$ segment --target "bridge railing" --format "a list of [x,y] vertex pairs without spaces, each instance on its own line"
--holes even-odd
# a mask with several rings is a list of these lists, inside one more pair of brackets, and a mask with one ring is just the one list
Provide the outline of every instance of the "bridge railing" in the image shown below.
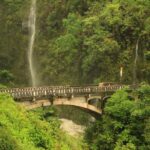
[[83,86],[85,87],[76,86],[70,87],[72,86],[58,86],[40,87],[34,87],[16,88],[0,89],[0,93],[8,93],[14,97],[15,98],[19,98],[17,99],[24,98],[41,97],[47,97],[51,95],[64,95],[73,94],[75,95],[92,94],[104,92],[112,92],[125,87],[125,85],[115,85],[111,86],[101,86],[103,87],[95,86]]

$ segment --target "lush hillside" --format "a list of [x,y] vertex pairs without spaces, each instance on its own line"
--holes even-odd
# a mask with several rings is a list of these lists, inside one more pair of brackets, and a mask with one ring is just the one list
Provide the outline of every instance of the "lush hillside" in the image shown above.
[[29,1],[27,0],[21,1],[23,0],[1,0],[0,3],[0,74],[2,74],[0,80],[0,82],[6,82],[2,80],[6,79],[5,78],[3,71],[7,70],[9,71],[6,75],[12,72],[13,76],[14,83],[20,84],[24,85],[23,84],[28,83],[28,68],[27,61],[26,56],[27,58],[26,50],[27,52],[28,35],[23,28],[23,22],[27,20],[29,6],[28,5]]
[[[50,116],[50,115],[45,118],[44,119],[45,114],[42,110],[37,112],[38,111],[28,112],[22,108],[17,104],[16,104],[10,96],[1,94],[0,97],[0,150],[52,150],[82,150],[82,149],[86,150],[86,148],[85,144],[83,144],[81,140],[72,137],[68,135],[64,132],[60,130],[60,121],[56,120],[58,119]],[[50,107],[49,110],[50,112]]]
[[[23,108],[18,105],[10,96],[2,94],[0,96],[0,150],[25,150],[29,149],[34,150],[88,150],[88,149],[93,150],[149,150],[150,146],[150,104],[150,86],[144,85],[135,91],[131,91],[127,89],[117,91],[106,103],[103,115],[96,122],[89,124],[84,136],[84,141],[80,138],[75,138],[67,134],[60,129],[60,121],[55,117],[57,114],[54,109],[49,108],[45,109],[39,109],[32,111],[27,111]],[[79,119],[73,117],[79,123],[85,124],[83,122],[86,118],[84,113],[77,112],[73,112],[79,115]],[[71,113],[71,109],[67,109],[70,115]]]
[[[106,103],[104,113],[99,120],[92,124],[89,123],[90,116],[76,109],[68,107],[56,108],[57,114],[69,118],[73,117],[76,122],[85,125],[89,126],[85,134],[84,138],[87,144],[85,144],[82,140],[74,138],[68,135],[60,129],[60,122],[56,117],[56,111],[52,112],[51,108],[32,111],[27,111],[20,107],[9,95],[0,94],[0,150],[87,150],[150,150],[150,86],[149,88],[150,80],[150,0],[36,0],[36,15],[34,10],[34,16],[36,16],[36,28],[35,40],[32,45],[34,49],[33,56],[34,65],[33,70],[35,70],[38,81],[38,85],[73,85],[92,84],[102,82],[121,82],[127,84],[137,83],[148,84],[135,90],[131,91],[127,89],[116,92]],[[31,10],[31,0],[0,0],[0,88],[5,87],[14,87],[31,86],[31,77],[29,69],[28,55],[29,40],[33,40],[31,32],[31,25],[28,21]],[[123,71],[123,75],[120,79],[120,70]],[[51,115],[55,112],[55,117]],[[31,22],[35,19],[30,18]]]
[[89,143],[91,150],[149,150],[150,148],[150,86],[142,86],[142,87],[137,90],[138,91],[129,92],[127,89],[118,91],[107,101],[104,111],[104,115],[102,116],[100,120],[98,120],[88,128],[85,137],[86,141]]
[[[137,72],[137,79],[139,82],[143,81],[150,82],[150,55],[149,51],[150,29],[150,21],[149,17],[150,13],[150,0],[104,0],[106,1],[98,0],[37,0],[37,13],[36,36],[34,51],[34,57],[36,65],[37,75],[39,78],[39,84],[45,85],[46,84],[86,84],[102,81],[119,81],[119,70],[122,65],[123,69],[123,77],[122,82],[127,83],[133,83],[133,72]],[[27,52],[29,36],[27,24],[30,6],[30,0],[2,0],[0,3],[0,76],[0,82],[6,82],[2,71],[8,71],[5,75],[11,75],[14,77],[10,79],[16,85],[28,85],[30,80],[30,76],[28,68]],[[139,51],[138,52],[137,66],[135,68],[135,50]]]
[[[143,1],[139,0],[137,1],[133,0],[123,1],[111,0],[102,1],[98,0],[90,1],[81,0],[79,1],[75,0],[50,2],[47,0],[44,4],[43,1],[39,2],[39,11],[38,28],[39,32],[37,35],[37,49],[36,53],[38,62],[41,61],[40,66],[42,81],[44,80],[51,83],[64,83],[68,84],[72,83],[76,84],[91,83],[98,81],[118,81],[119,77],[119,72],[120,66],[124,66],[124,73],[123,82],[132,82],[133,78],[134,62],[136,45],[138,45],[139,54],[137,71],[139,80],[148,80],[149,72],[149,67],[148,63],[149,57],[149,43],[147,42],[150,38],[149,33],[149,18],[148,18],[150,3],[148,0]],[[47,62],[48,66],[44,66]],[[44,13],[43,9],[46,10]]]

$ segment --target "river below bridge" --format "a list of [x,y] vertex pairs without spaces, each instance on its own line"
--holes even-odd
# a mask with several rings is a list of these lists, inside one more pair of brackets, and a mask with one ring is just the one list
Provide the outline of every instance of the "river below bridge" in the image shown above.
[[58,119],[62,122],[61,125],[61,129],[66,132],[70,135],[75,137],[82,136],[83,135],[86,128],[85,126],[79,125],[78,125],[71,120],[66,119],[62,118],[60,119]]

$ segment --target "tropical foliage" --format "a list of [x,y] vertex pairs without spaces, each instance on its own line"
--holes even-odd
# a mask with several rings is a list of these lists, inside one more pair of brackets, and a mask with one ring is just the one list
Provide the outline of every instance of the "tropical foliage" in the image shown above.
[[[122,82],[126,84],[139,83],[150,83],[150,0],[37,0],[37,7],[36,11],[37,15],[35,43],[33,52],[36,74],[38,78],[39,85],[77,85],[98,83],[102,81]],[[127,89],[116,92],[106,103],[103,116],[88,128],[85,135],[85,139],[91,150],[150,150],[150,86],[145,85],[131,92]],[[88,149],[88,147],[81,142],[60,130],[60,123],[56,117],[52,116],[54,110],[40,110],[29,112],[25,110],[13,101],[10,95],[0,94],[0,150],[48,150],[52,149],[57,150],[73,150]],[[31,80],[27,55],[29,36],[28,20],[30,5],[30,0],[0,0],[0,88],[13,87],[29,86]],[[81,116],[74,115],[75,119],[83,124],[86,124],[87,115],[78,112]],[[119,73],[121,66],[123,69],[123,77],[120,78]],[[71,112],[74,109],[66,109],[65,111]]]
[[[118,91],[107,101],[106,106],[104,110],[104,115],[94,124],[88,128],[86,134],[85,138],[91,146],[93,150],[142,150],[146,150],[150,149],[149,135],[150,131],[149,129],[150,109],[150,86],[142,86],[141,88],[136,91],[132,93],[128,93],[126,90],[122,90]],[[132,97],[130,96],[134,96],[134,100]]]
[[[123,67],[123,74],[122,83],[129,83],[140,81],[150,82],[150,62],[149,44],[150,36],[150,21],[149,17],[150,13],[150,0],[104,0],[60,0],[37,0],[37,12],[36,37],[34,49],[34,59],[38,78],[39,78],[39,85],[66,84],[87,84],[102,81],[119,81],[119,71],[120,67]],[[30,80],[30,74],[28,68],[27,54],[29,34],[27,24],[30,6],[30,1],[26,0],[2,0],[0,3],[0,16],[1,20],[0,27],[0,70],[7,70],[14,75],[14,84],[24,85],[28,85]],[[137,65],[135,65],[135,51],[138,50]]]
[[43,111],[36,112],[28,112],[21,107],[13,101],[13,99],[8,95],[1,94],[0,97],[0,150],[28,150],[26,149],[35,150],[51,150],[49,149],[58,150],[77,150],[84,149],[84,144],[82,144],[82,141],[77,140],[77,139],[70,136],[60,130],[60,120],[59,122],[57,118],[54,118],[49,116],[48,118],[44,118],[45,114]]

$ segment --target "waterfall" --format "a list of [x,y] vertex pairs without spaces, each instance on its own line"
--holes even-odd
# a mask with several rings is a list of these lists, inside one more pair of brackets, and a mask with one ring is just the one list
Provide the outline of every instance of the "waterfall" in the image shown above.
[[36,76],[35,69],[33,61],[33,55],[34,45],[36,30],[36,0],[32,0],[31,4],[29,17],[28,20],[28,25],[30,33],[29,45],[28,50],[28,56],[29,68],[31,76],[32,86],[36,86],[37,85],[37,81]]
[[136,43],[135,54],[134,66],[133,73],[133,84],[136,84],[137,80],[137,64],[138,56],[139,42],[139,37]]

